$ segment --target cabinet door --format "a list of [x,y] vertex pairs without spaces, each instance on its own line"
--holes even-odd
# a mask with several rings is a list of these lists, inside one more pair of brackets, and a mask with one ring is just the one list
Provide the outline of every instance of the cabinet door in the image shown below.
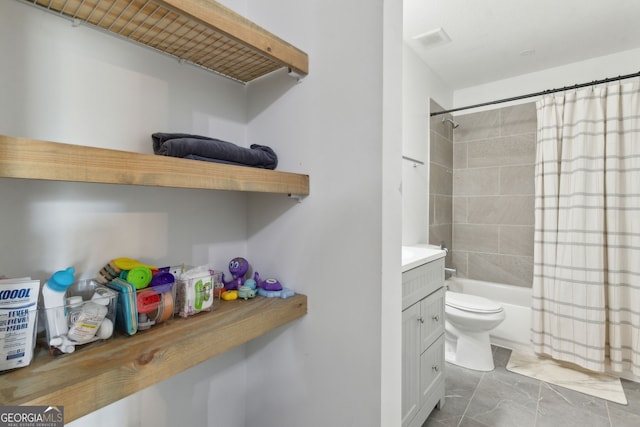
[[402,316],[403,321],[402,334],[402,426],[406,427],[416,415],[419,409],[420,399],[420,325],[420,304],[416,303],[403,311]]
[[427,297],[420,302],[421,319],[421,352],[427,349],[434,341],[438,337],[444,332],[444,288],[441,288]]
[[441,335],[421,356],[421,380],[420,385],[421,395],[420,406],[423,406],[430,401],[438,400],[444,397],[444,335]]

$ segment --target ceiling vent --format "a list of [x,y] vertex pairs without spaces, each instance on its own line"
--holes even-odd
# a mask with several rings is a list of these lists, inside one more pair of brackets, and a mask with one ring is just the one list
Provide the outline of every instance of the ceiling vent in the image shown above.
[[452,40],[448,35],[442,28],[439,28],[413,37],[414,40],[419,43],[424,47],[429,48],[448,43]]

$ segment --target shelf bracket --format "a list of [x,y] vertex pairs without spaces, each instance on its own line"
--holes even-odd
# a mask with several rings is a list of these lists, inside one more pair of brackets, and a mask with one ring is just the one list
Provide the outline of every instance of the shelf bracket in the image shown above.
[[304,77],[304,75],[299,73],[291,68],[288,68],[288,75],[296,79],[296,80],[299,84],[303,79]]
[[299,194],[295,194],[289,193],[288,196],[289,198],[294,200],[298,203],[301,203],[304,197],[303,195]]

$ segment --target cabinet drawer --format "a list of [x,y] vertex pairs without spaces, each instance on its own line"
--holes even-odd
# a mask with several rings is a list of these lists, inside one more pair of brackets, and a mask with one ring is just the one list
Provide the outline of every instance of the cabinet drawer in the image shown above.
[[420,368],[421,372],[421,405],[427,402],[434,393],[444,396],[444,335],[441,335],[421,356]]
[[421,330],[421,351],[426,350],[444,331],[444,308],[445,304],[444,300],[445,292],[444,288],[439,289],[420,302]]
[[432,293],[439,288],[444,287],[444,257],[407,271],[402,274],[402,308],[403,310],[413,304]]

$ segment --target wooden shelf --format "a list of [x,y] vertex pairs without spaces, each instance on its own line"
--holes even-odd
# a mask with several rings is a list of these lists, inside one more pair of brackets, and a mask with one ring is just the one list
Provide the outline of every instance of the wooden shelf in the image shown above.
[[187,319],[177,318],[132,336],[117,335],[106,342],[90,344],[72,354],[56,357],[49,355],[46,349],[37,349],[36,355],[29,366],[0,374],[0,406],[15,405],[64,405],[65,422],[69,422],[170,377],[301,317],[307,313],[307,297],[300,294],[286,299],[257,297],[253,300],[219,301],[213,311],[200,313]]
[[305,196],[309,194],[309,176],[256,168],[230,165],[147,154],[58,143],[0,135],[0,177],[135,185],[258,192],[290,194]]
[[308,74],[308,58],[307,54],[222,5],[212,0],[18,0],[50,11],[79,23],[83,23],[136,42],[233,79],[245,83],[284,67],[302,78]]

